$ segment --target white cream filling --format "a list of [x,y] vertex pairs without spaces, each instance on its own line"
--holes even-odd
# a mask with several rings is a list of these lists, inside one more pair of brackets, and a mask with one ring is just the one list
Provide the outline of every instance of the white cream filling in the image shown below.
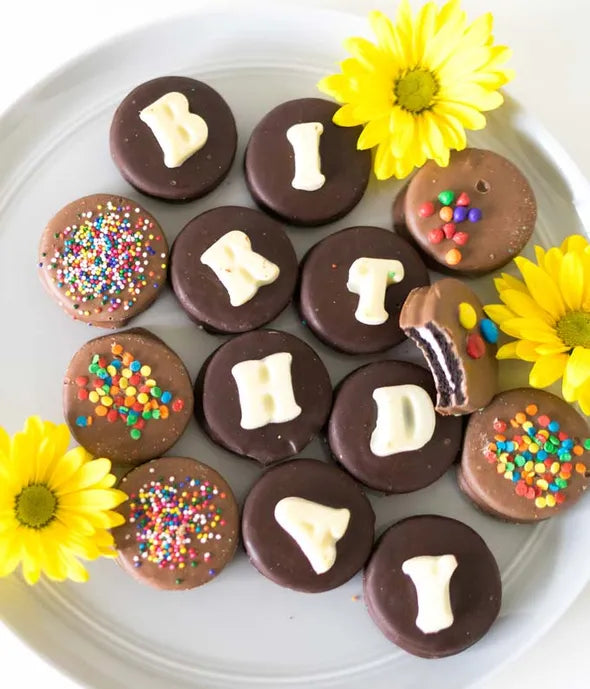
[[433,334],[428,328],[418,328],[417,331],[420,336],[427,344],[434,354],[448,381],[449,385],[454,393],[456,392],[456,387],[454,383],[453,378],[446,359],[440,346]]

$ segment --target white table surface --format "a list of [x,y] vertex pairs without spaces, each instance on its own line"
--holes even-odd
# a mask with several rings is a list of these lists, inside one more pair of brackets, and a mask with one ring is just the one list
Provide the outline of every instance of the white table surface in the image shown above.
[[[590,87],[588,73],[590,46],[588,27],[590,20],[590,1],[582,0],[463,0],[463,4],[472,17],[492,9],[496,17],[495,32],[498,41],[514,48],[513,64],[518,76],[507,90],[523,102],[566,148],[586,176],[590,178],[590,138],[587,134],[587,124],[590,120]],[[4,4],[0,25],[0,111],[47,73],[68,59],[111,36],[159,19],[186,12],[200,4],[214,6],[215,0],[208,3],[197,0],[104,0],[89,2],[19,0]],[[477,685],[478,689],[524,689],[551,686],[585,689],[590,685],[590,656],[586,641],[590,632],[590,589],[589,585],[556,626],[537,642],[525,655]],[[3,625],[0,619],[0,686],[4,689],[27,689],[32,686],[47,689],[80,689],[79,685],[63,676],[46,661],[35,655]],[[296,0],[298,5],[332,7],[364,14],[375,7],[391,14],[397,3],[393,0]]]

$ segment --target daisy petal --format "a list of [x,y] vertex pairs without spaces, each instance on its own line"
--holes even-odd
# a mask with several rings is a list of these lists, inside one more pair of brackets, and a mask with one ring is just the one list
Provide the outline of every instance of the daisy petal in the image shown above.
[[590,377],[590,350],[583,347],[575,347],[569,358],[564,378],[568,384],[576,388],[586,383]]
[[510,342],[503,345],[498,349],[497,353],[496,358],[500,360],[507,359],[517,359],[518,357],[516,351],[518,342]]
[[576,311],[581,308],[584,291],[584,271],[581,257],[577,254],[573,252],[568,252],[564,257],[560,267],[559,280],[559,284],[563,298],[567,306],[571,310]]
[[506,306],[519,316],[541,320],[551,326],[556,323],[550,314],[546,312],[543,308],[528,295],[518,290],[506,289],[499,295]]
[[559,379],[563,374],[569,358],[568,354],[558,354],[551,356],[546,356],[541,358],[536,361],[531,370],[529,376],[529,383],[532,387],[539,388],[543,388],[547,387]]
[[355,106],[351,104],[345,104],[337,110],[333,117],[333,122],[339,126],[349,127],[364,124],[364,120],[359,120],[355,113]]
[[537,302],[543,305],[546,311],[550,313],[553,318],[557,320],[565,314],[565,305],[561,295],[557,286],[550,276],[543,270],[529,260],[521,256],[517,256],[514,260],[522,275],[526,285],[533,299]]
[[537,343],[531,342],[527,340],[522,340],[517,342],[516,349],[516,353],[518,358],[528,362],[534,362],[538,360],[540,356],[537,352]]
[[357,141],[357,148],[361,150],[370,149],[387,140],[389,136],[389,127],[390,117],[387,116],[379,119],[369,121],[365,126]]
[[492,305],[488,305],[483,308],[487,316],[499,325],[500,325],[507,320],[512,319],[516,316],[510,309],[505,306],[497,304]]

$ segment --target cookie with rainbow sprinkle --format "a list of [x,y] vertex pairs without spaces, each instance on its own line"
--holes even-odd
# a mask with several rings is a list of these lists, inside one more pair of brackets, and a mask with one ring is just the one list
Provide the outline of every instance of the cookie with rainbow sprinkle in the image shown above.
[[530,388],[520,388],[504,392],[496,396],[489,406],[471,416],[466,431],[464,446],[458,477],[461,489],[483,510],[493,516],[513,522],[534,522],[552,517],[575,503],[588,488],[590,477],[590,435],[587,423],[570,405],[551,393]]
[[121,481],[120,487],[130,498],[117,509],[125,517],[126,523],[114,530],[119,564],[133,577],[141,582],[163,590],[182,590],[194,588],[212,581],[233,558],[237,549],[239,522],[238,508],[230,486],[220,474],[206,464],[184,457],[163,457],[149,462],[130,471]]
[[165,236],[156,219],[135,201],[119,196],[97,194],[77,199],[61,209],[47,224],[40,241],[38,266],[41,282],[53,299],[74,319],[103,328],[120,328],[151,305],[164,287],[166,281],[168,258],[168,244]]
[[64,378],[63,395],[64,415],[75,439],[95,456],[108,458],[117,463],[135,465],[163,454],[176,442],[185,429],[192,414],[193,400],[191,381],[183,362],[165,343],[146,329],[138,328],[96,338],[86,343],[72,358]]

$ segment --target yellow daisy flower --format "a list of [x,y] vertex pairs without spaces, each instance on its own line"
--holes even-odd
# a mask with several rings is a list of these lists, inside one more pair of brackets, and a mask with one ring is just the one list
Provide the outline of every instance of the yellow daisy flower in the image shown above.
[[516,340],[502,346],[496,355],[500,359],[514,358],[534,363],[528,380],[532,387],[544,388],[562,378],[562,393],[565,401],[578,403],[585,414],[590,416],[590,244],[584,236],[572,235],[563,242],[560,248],[545,249],[535,246],[537,264],[523,257],[513,259],[524,281],[504,273],[494,282],[503,305],[490,305],[485,307],[486,314],[497,323],[502,331]]
[[89,574],[77,558],[92,560],[102,556],[115,558],[114,540],[108,529],[125,522],[121,515],[111,510],[128,498],[124,492],[112,488],[117,478],[110,473],[111,464],[108,459],[93,459],[81,446],[68,451],[70,436],[67,426],[53,424],[34,416],[27,419],[23,430],[11,437],[0,426],[0,577],[12,573],[21,562],[24,579],[30,584],[36,583],[43,571],[50,579],[61,581],[68,578],[78,582],[86,581]]
[[479,130],[485,127],[486,120],[482,112],[498,108],[504,101],[497,89],[513,78],[513,71],[503,66],[512,54],[508,47],[493,45],[493,17],[489,12],[468,25],[458,0],[452,0],[438,9],[434,2],[427,2],[413,18],[408,0],[400,0],[395,24],[379,11],[370,12],[370,25],[377,38],[376,44],[359,37],[348,38],[344,46],[353,55],[341,63],[341,73],[322,78],[318,88],[344,105],[334,115],[334,123],[343,126],[365,125],[356,145],[360,149],[377,148],[374,164],[377,179],[403,178],[432,158],[439,166],[448,166],[450,149],[463,150],[466,145],[465,129]]

